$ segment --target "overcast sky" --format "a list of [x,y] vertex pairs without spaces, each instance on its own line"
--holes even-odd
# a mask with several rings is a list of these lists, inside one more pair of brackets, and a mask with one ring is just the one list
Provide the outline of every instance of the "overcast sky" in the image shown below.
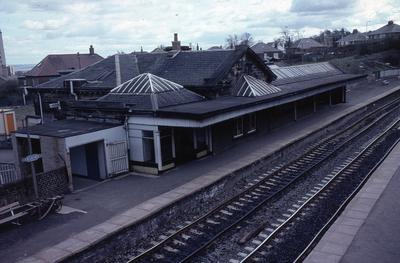
[[169,45],[174,32],[178,32],[183,45],[199,43],[204,49],[214,45],[223,45],[228,34],[250,32],[257,41],[271,41],[278,36],[285,26],[305,36],[316,34],[326,28],[331,29],[343,27],[351,31],[354,27],[364,32],[368,21],[368,30],[377,29],[391,19],[400,22],[400,0],[289,0],[249,0],[243,1],[215,0],[199,0],[195,1],[183,0],[164,1],[150,0],[22,0],[16,1],[0,0],[0,28],[3,33],[7,64],[37,63],[48,54],[63,53],[87,53],[90,44],[94,45],[96,53],[105,56],[114,54],[118,51],[128,52],[140,50],[141,45],[146,50],[150,51],[161,44]]

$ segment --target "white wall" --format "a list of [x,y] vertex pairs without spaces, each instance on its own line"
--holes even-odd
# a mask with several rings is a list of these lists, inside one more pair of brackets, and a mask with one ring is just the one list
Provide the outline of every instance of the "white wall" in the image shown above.
[[[111,174],[111,166],[108,154],[107,148],[107,144],[113,142],[126,141],[126,133],[123,125],[115,127],[90,133],[65,138],[65,144],[68,153],[71,148],[98,141],[104,141],[104,148],[102,145],[103,143],[99,143],[103,149],[97,148],[99,149],[100,175],[102,178],[106,178],[106,174]],[[106,163],[103,162],[105,156]]]

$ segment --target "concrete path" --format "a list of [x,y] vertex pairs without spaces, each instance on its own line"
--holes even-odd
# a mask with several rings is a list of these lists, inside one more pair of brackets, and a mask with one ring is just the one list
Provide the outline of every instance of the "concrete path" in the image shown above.
[[370,178],[361,190],[353,199],[335,222],[329,229],[313,250],[308,256],[304,262],[309,263],[341,262],[350,263],[376,263],[374,262],[386,263],[399,262],[400,258],[400,159],[400,142],[376,171],[372,174]]
[[157,211],[163,207],[212,183],[235,170],[253,162],[280,149],[289,143],[299,139],[366,104],[374,100],[388,90],[400,89],[399,83],[391,82],[390,86],[383,86],[364,83],[350,89],[348,93],[348,103],[334,106],[307,117],[270,133],[248,139],[224,153],[188,163],[180,166],[158,177],[128,176],[110,181],[84,191],[65,196],[65,204],[69,207],[80,210],[87,213],[77,211],[60,215],[53,215],[43,221],[25,225],[0,234],[0,255],[3,262],[12,262],[25,258],[27,263],[34,259],[40,262],[51,262],[84,248],[117,230]]

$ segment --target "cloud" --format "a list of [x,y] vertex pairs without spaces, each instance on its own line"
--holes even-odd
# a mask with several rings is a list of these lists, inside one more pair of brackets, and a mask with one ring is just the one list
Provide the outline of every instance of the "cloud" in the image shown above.
[[23,27],[30,30],[43,30],[47,31],[56,30],[63,28],[66,24],[68,20],[67,18],[64,18],[60,19],[51,19],[39,21],[40,20],[30,20],[30,19],[23,21]]
[[351,8],[353,5],[353,1],[345,0],[320,0],[316,1],[312,0],[293,0],[290,10],[292,12],[300,12],[311,13],[330,12],[334,12],[340,10],[345,10]]
[[[369,30],[374,29],[399,16],[399,0],[357,0],[353,1],[335,0],[308,1],[304,0],[247,0],[245,4],[242,0],[204,0],[198,1],[176,0],[172,1],[154,0],[35,0],[14,1],[0,0],[0,23],[5,41],[7,60],[13,63],[37,62],[49,53],[86,52],[89,44],[95,45],[96,51],[105,57],[119,50],[126,52],[137,50],[142,46],[146,50],[151,50],[160,44],[169,45],[174,32],[178,32],[183,45],[198,44],[205,49],[214,45],[224,45],[226,35],[250,32],[256,40],[271,41],[280,35],[283,28],[287,27],[294,32],[299,32],[306,37],[326,29],[345,28],[351,30],[356,27],[364,31],[367,20]],[[15,40],[29,37],[29,45],[19,45]]]

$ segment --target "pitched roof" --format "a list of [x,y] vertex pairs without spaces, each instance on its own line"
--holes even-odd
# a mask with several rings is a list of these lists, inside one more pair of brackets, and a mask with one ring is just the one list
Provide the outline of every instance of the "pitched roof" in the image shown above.
[[319,63],[315,63],[298,65],[282,67],[272,68],[272,70],[277,77],[277,79],[271,83],[275,85],[280,85],[302,81],[309,79],[313,79],[339,75],[344,73],[328,62],[321,62]]
[[315,40],[311,38],[304,38],[296,41],[292,44],[291,48],[302,49],[318,48],[325,47],[325,46]]
[[[150,73],[169,80],[184,86],[191,87],[214,86],[220,81],[225,78],[236,62],[245,55],[253,58],[266,77],[271,81],[276,77],[272,72],[254,52],[249,48],[244,46],[240,46],[235,49],[225,50],[197,51],[187,51],[156,53],[135,53],[118,55],[119,59],[122,83],[142,73]],[[82,86],[83,89],[99,89],[97,88],[111,89],[116,86],[115,59],[114,55],[83,69],[44,83],[35,87],[36,89],[47,88],[63,88],[63,81],[67,79],[86,79],[87,83]]]
[[336,41],[337,42],[349,42],[360,41],[364,41],[368,39],[367,33],[362,33],[358,32],[356,33],[350,34]]
[[90,65],[103,59],[102,57],[96,54],[81,54],[56,54],[48,55],[40,62],[24,75],[29,76],[56,76],[61,74],[59,73],[69,73],[86,67]]
[[282,51],[276,48],[270,44],[262,43],[264,42],[261,42],[254,44],[251,48],[255,53],[260,54],[268,52],[282,52]]
[[205,100],[204,97],[186,89],[180,85],[149,73],[145,73],[139,75],[134,78],[129,80],[113,89],[106,95],[98,99],[98,101],[118,102],[124,104],[129,104],[130,106],[134,106],[135,110],[152,110],[154,111],[160,108]]
[[158,93],[170,91],[175,91],[183,88],[183,86],[170,81],[159,77],[150,73],[143,73],[133,78],[118,86],[110,91],[111,94],[131,94],[135,95],[144,94]]
[[367,33],[370,35],[385,34],[396,33],[400,33],[400,25],[393,23],[393,21],[389,21],[386,25],[374,31]]
[[281,89],[273,85],[262,80],[256,78],[249,75],[242,75],[240,79],[236,84],[235,90],[235,96],[248,97],[255,97],[267,95],[279,92],[281,91]]

